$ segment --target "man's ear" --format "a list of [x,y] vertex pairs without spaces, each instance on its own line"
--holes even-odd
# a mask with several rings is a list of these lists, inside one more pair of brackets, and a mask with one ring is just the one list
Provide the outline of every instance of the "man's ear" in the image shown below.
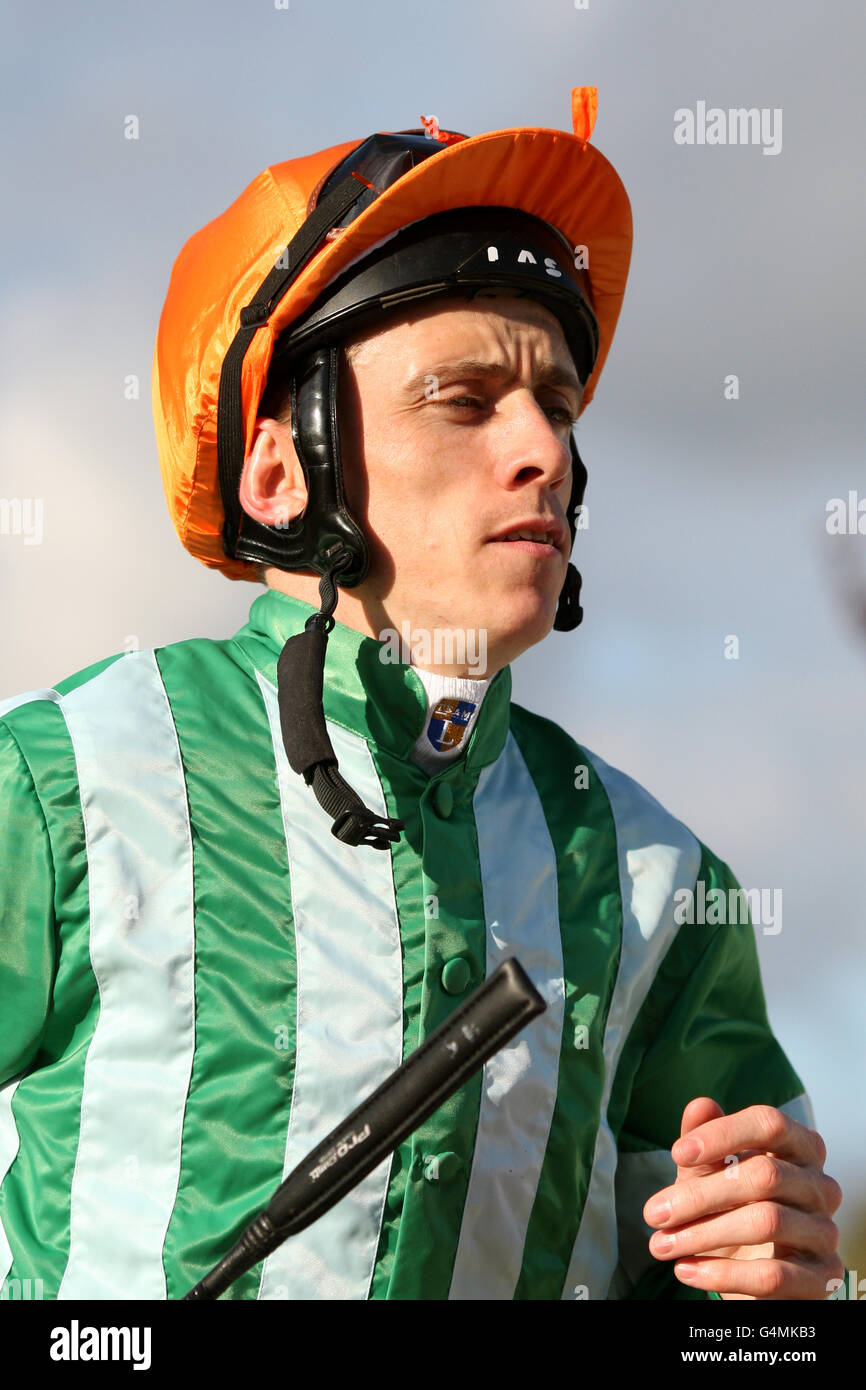
[[260,417],[256,420],[253,441],[244,463],[239,488],[239,500],[244,511],[259,523],[275,526],[287,526],[291,520],[302,514],[307,504],[308,495],[305,477],[295,450],[290,426],[272,417]]

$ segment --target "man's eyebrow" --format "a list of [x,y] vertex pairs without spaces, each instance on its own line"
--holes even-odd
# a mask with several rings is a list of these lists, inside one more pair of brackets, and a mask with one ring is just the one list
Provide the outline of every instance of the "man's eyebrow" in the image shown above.
[[[450,359],[433,365],[409,379],[403,387],[406,394],[413,394],[417,391],[428,388],[432,382],[443,379],[451,380],[465,378],[501,379],[510,376],[510,371],[504,364],[483,359],[467,357],[458,359]],[[577,375],[549,359],[544,359],[534,374],[534,380],[537,384],[568,387],[575,391],[580,401],[584,389]]]

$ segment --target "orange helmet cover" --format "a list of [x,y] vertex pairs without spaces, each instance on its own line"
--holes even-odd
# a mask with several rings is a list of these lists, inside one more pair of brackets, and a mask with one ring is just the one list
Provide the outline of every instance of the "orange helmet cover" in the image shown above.
[[[276,340],[337,274],[387,236],[423,216],[463,206],[508,205],[540,217],[558,229],[574,248],[586,246],[585,266],[600,334],[598,357],[585,389],[580,412],[589,405],[609,351],[624,295],[632,247],[631,207],[624,186],[609,161],[589,143],[597,107],[597,88],[572,89],[572,133],[542,128],[505,129],[468,137],[444,130],[434,135],[443,148],[408,171],[334,237],[323,241],[252,339],[242,363],[242,393],[246,457]],[[364,140],[358,139],[268,167],[224,211],[188,239],[174,263],[154,348],[152,396],[156,437],[165,495],[180,541],[201,562],[233,579],[258,580],[254,563],[225,556],[222,542],[223,510],[218,480],[217,405],[222,362],[240,324],[240,315],[314,206],[317,193],[332,170]]]

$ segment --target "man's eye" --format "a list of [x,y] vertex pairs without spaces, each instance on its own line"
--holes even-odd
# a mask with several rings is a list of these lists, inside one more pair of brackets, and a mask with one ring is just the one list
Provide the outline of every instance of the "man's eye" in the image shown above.
[[[577,423],[578,417],[572,413],[568,407],[562,406],[550,406],[545,408],[548,413],[558,414],[561,418],[559,423],[571,428]],[[483,408],[486,403],[480,399],[469,396],[445,398],[443,403],[447,405],[467,405],[472,408]]]

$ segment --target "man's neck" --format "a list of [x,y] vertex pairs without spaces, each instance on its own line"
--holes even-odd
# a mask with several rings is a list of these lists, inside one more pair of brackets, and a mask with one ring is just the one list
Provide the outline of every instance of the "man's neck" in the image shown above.
[[[476,681],[490,679],[509,662],[486,645],[486,632],[464,634],[464,642],[448,640],[447,635],[459,631],[454,629],[435,629],[431,632],[405,620],[395,622],[382,602],[366,591],[366,584],[354,589],[340,589],[335,620],[359,633],[388,644],[394,658],[439,675]],[[312,572],[283,571],[276,567],[266,567],[265,580],[268,587],[318,608],[321,602],[319,591],[320,577]],[[436,633],[442,634],[437,644]]]

